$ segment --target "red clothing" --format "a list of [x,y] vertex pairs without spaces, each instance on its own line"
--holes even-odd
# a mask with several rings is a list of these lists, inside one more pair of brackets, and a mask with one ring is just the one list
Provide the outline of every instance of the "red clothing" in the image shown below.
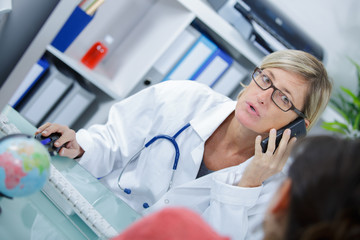
[[167,208],[143,218],[136,222],[118,236],[111,240],[138,240],[142,239],[151,240],[181,240],[185,239],[216,240],[231,240],[227,237],[223,237],[218,234],[197,214],[185,208]]

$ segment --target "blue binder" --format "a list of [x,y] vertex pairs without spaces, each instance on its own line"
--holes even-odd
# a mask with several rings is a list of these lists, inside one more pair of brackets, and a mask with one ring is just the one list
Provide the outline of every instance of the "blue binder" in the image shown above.
[[41,58],[30,70],[25,78],[19,86],[16,91],[13,95],[11,99],[9,101],[9,106],[10,104],[13,108],[17,107],[22,100],[28,93],[32,88],[38,81],[44,73],[49,67],[49,63],[45,58]]
[[203,34],[185,54],[173,68],[163,80],[195,80],[191,78],[194,76],[194,75],[202,66],[212,54],[216,51],[218,47],[211,41],[206,37]]
[[66,50],[77,37],[84,29],[94,17],[94,15],[89,15],[79,7],[77,6],[72,13],[66,22],[52,42],[51,45],[52,45],[60,51],[65,52]]
[[206,84],[211,87],[215,84],[218,80],[226,71],[231,65],[233,61],[233,60],[229,55],[219,48],[205,61],[205,62],[194,74],[191,78],[192,79]]

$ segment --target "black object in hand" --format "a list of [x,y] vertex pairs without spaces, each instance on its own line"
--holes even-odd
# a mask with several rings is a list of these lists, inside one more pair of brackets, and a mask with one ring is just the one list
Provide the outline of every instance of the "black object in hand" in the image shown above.
[[50,155],[52,156],[58,153],[63,146],[57,147],[54,146],[55,141],[61,137],[61,134],[59,133],[53,133],[46,137],[41,135],[41,133],[40,133],[35,136],[35,139],[39,140],[47,149]]
[[[283,133],[286,129],[290,129],[291,131],[291,133],[290,138],[295,137],[299,138],[305,136],[307,132],[306,127],[305,121],[303,118],[299,117],[292,122],[282,128],[277,131],[277,134],[275,144],[275,149],[277,148],[279,144],[282,137]],[[263,152],[264,153],[265,153],[267,149],[269,138],[265,138],[261,143],[261,145]]]

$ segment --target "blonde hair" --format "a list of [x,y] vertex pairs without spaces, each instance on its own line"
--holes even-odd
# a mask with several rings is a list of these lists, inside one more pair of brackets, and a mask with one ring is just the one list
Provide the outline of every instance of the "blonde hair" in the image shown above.
[[281,50],[267,55],[263,60],[259,68],[263,69],[270,68],[277,68],[298,74],[309,84],[309,90],[305,99],[304,108],[302,111],[310,122],[308,128],[309,131],[319,118],[329,101],[332,89],[332,83],[328,77],[327,71],[321,62],[312,55],[303,51],[297,50]]

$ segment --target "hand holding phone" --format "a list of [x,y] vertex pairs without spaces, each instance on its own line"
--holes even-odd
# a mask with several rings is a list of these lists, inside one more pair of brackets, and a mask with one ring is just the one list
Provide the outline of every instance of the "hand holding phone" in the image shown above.
[[[275,149],[277,148],[281,140],[283,133],[286,129],[290,129],[291,131],[290,140],[292,137],[296,137],[299,138],[306,135],[306,128],[305,121],[303,118],[299,117],[292,122],[282,128],[277,131],[277,134],[275,144]],[[269,138],[265,138],[267,139],[262,140],[261,145],[263,152],[265,153],[267,149]]]

